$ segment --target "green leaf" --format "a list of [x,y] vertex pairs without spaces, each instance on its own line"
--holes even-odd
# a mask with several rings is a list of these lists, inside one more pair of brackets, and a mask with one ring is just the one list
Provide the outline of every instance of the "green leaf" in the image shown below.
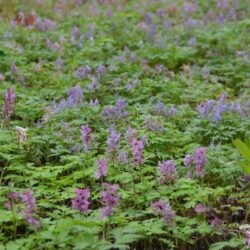
[[228,247],[226,249],[230,248],[231,249],[242,249],[242,248],[245,244],[244,240],[242,239],[237,238],[234,238],[230,239],[227,243],[226,241],[220,242],[216,242],[218,243],[212,244],[209,248],[209,250],[220,250],[226,248],[224,247]]
[[250,161],[250,148],[243,142],[239,139],[234,140],[233,142],[235,146],[241,154],[246,160]]
[[240,161],[240,165],[245,172],[249,175],[250,175],[250,166],[245,163],[241,162]]

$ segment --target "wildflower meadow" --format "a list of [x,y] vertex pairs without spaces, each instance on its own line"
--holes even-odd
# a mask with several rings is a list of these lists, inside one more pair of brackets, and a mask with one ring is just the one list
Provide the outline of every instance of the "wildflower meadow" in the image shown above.
[[51,250],[55,249],[70,250],[203,250],[250,249],[250,35],[250,2],[246,0],[0,0],[0,229],[0,250]]

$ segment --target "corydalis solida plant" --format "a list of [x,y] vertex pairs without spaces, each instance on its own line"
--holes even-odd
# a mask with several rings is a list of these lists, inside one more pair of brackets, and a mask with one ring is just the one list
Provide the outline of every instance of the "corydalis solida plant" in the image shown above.
[[120,133],[119,133],[113,128],[110,129],[110,134],[107,140],[107,144],[108,146],[107,150],[110,157],[113,158],[116,153],[118,150],[120,142]]
[[174,162],[171,160],[167,160],[169,161],[163,161],[158,163],[158,166],[160,174],[160,182],[163,183],[172,181],[176,179],[176,168]]
[[120,119],[126,119],[128,116],[128,111],[126,110],[127,104],[125,100],[123,99],[118,99],[114,107],[108,107],[103,110],[102,114],[104,121],[108,121],[114,123],[115,123]]
[[4,102],[2,110],[3,110],[3,115],[5,119],[10,119],[11,116],[14,112],[14,105],[16,96],[14,92],[11,88],[8,88],[5,95]]
[[90,148],[91,132],[92,131],[91,128],[90,129],[88,125],[82,125],[81,128],[81,136],[84,147],[85,152],[88,152]]
[[107,175],[107,169],[108,165],[107,161],[103,158],[102,158],[98,160],[98,166],[97,171],[95,177],[98,180]]
[[102,219],[109,216],[119,204],[120,196],[118,193],[119,186],[117,185],[112,185],[107,183],[103,183],[103,187],[107,190],[101,192],[102,200],[105,206],[101,209],[101,217]]
[[88,209],[90,202],[88,200],[90,197],[90,191],[87,187],[87,189],[76,189],[75,194],[76,192],[76,198],[72,200],[72,207],[77,210],[83,213],[85,213],[89,210]]
[[169,203],[165,203],[161,198],[160,200],[155,202],[151,203],[151,208],[155,214],[160,215],[162,216],[165,222],[166,223],[170,225],[172,224],[175,217],[175,214],[171,207]]
[[15,204],[19,203],[20,201],[20,196],[18,192],[9,192],[7,195],[7,201],[4,205],[7,210],[12,210]]
[[[205,171],[204,168],[208,160],[207,161],[206,153],[206,149],[205,147],[201,147],[197,149],[196,149],[195,153],[192,155],[189,154],[185,156],[184,160],[184,164],[189,170],[187,174],[188,177],[193,177],[191,176],[195,175],[199,177],[203,177],[205,175]],[[195,170],[192,169],[192,165],[194,164],[195,166]]]
[[[20,212],[23,216],[30,226],[32,226],[37,229],[41,228],[40,222],[35,218],[37,213],[36,201],[33,195],[33,191],[29,189],[27,190],[21,194],[17,192],[12,192],[8,193],[7,197],[7,201],[5,204],[5,208],[8,210],[13,210],[16,204],[18,206],[17,212]],[[23,203],[25,207],[23,208],[25,209],[21,210],[21,203]]]
[[134,162],[136,165],[140,165],[144,163],[144,159],[143,154],[144,144],[142,140],[138,140],[134,139],[132,141],[133,152]]
[[33,196],[33,191],[29,189],[22,194],[22,200],[25,205],[25,209],[23,210],[23,214],[26,220],[29,224],[29,225],[34,226],[37,230],[41,226],[39,221],[35,218],[37,212],[36,201],[34,197]]
[[218,122],[222,120],[222,115],[227,112],[231,112],[237,114],[241,116],[244,116],[244,105],[242,106],[240,102],[226,102],[227,95],[223,94],[218,98],[217,103],[213,100],[206,100],[208,101],[202,103],[197,106],[197,109],[201,118],[207,118],[211,120],[211,121]]

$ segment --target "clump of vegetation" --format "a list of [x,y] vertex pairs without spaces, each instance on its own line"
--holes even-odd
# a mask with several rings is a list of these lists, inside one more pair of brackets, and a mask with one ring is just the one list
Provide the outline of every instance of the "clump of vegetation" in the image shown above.
[[164,0],[160,1],[141,0],[137,1],[115,0],[51,0],[22,1],[10,0],[0,2],[0,104],[2,108],[0,138],[0,249],[72,249],[76,250],[131,249],[248,249],[250,245],[249,143],[250,111],[249,92],[249,51],[250,37],[246,35],[250,26],[248,1],[221,0],[199,1]]

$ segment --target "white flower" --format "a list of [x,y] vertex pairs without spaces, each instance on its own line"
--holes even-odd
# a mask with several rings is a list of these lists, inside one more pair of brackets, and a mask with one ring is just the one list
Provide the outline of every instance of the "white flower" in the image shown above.
[[16,126],[16,130],[18,131],[18,142],[19,144],[23,144],[23,143],[27,138],[27,132],[28,128],[23,128],[19,126]]

